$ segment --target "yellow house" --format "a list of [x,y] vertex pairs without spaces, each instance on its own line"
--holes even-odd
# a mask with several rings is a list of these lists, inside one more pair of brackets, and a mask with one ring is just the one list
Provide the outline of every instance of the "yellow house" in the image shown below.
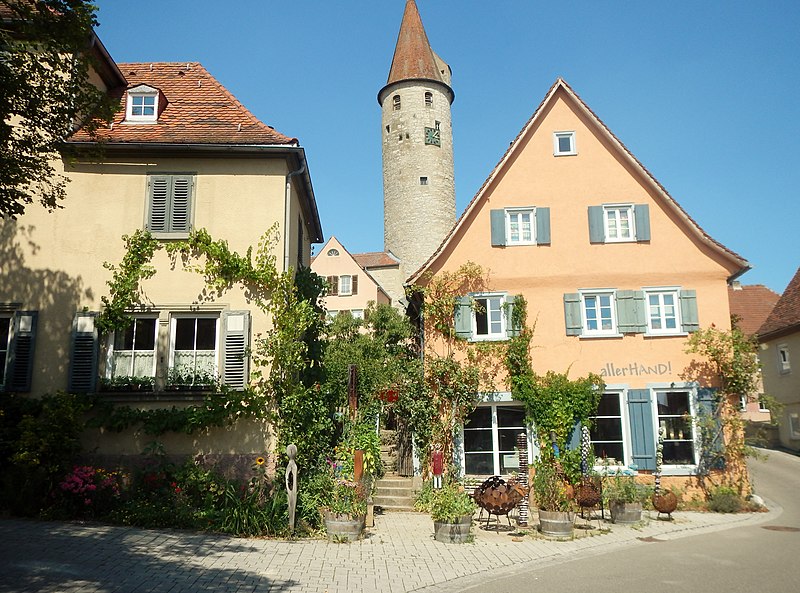
[[[122,237],[144,228],[163,243],[186,238],[191,230],[205,228],[214,239],[226,239],[232,250],[243,254],[274,226],[278,239],[273,251],[279,271],[310,265],[310,244],[322,242],[322,232],[304,149],[292,138],[259,121],[199,63],[129,63],[116,65],[107,57],[107,66],[120,74],[120,85],[109,90],[121,99],[121,108],[111,124],[99,132],[103,150],[83,131],[76,132],[64,146],[63,173],[69,180],[63,208],[51,213],[32,206],[16,221],[2,221],[3,265],[0,271],[0,350],[7,364],[0,366],[2,389],[36,396],[61,390],[82,393],[99,391],[107,400],[144,408],[179,406],[202,400],[202,393],[169,391],[179,375],[197,385],[211,376],[239,389],[249,381],[249,348],[253,337],[271,327],[264,313],[237,287],[220,294],[203,294],[203,277],[173,265],[161,250],[152,262],[157,274],[142,285],[145,304],[128,330],[101,337],[94,322],[112,274],[103,263],[118,264],[126,253]],[[195,437],[166,439],[169,453],[227,456],[271,451],[267,426],[254,425],[211,431]],[[111,437],[98,433],[87,436],[86,447],[108,455],[138,454],[151,439],[131,432]],[[147,393],[108,393],[108,386],[131,378],[146,379]]]
[[[683,350],[688,335],[702,326],[730,327],[727,283],[750,268],[746,261],[708,236],[563,80],[559,79],[497,164],[442,243],[423,267],[409,278],[409,284],[425,285],[431,275],[455,271],[466,262],[478,263],[489,275],[489,291],[462,295],[454,320],[457,335],[474,342],[505,340],[511,330],[508,306],[520,294],[528,303],[528,322],[534,329],[531,353],[535,372],[568,371],[573,378],[591,373],[601,374],[607,385],[591,433],[595,454],[614,467],[654,470],[657,427],[665,426],[664,474],[691,475],[699,463],[696,414],[709,396],[705,386],[686,379],[685,371],[692,359]],[[497,393],[484,394],[484,401],[465,424],[458,460],[468,475],[508,474],[517,468],[516,435],[525,428],[524,409],[501,384]]]

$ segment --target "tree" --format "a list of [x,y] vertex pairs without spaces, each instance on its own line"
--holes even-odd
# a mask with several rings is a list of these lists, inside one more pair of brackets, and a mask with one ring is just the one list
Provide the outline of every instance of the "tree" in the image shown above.
[[37,200],[50,211],[57,208],[65,195],[66,177],[56,173],[53,163],[58,159],[61,144],[79,124],[92,135],[100,125],[109,122],[117,109],[118,102],[89,81],[94,59],[89,49],[96,20],[93,2],[85,0],[0,0],[0,149],[0,217],[13,219],[24,213],[26,206]]

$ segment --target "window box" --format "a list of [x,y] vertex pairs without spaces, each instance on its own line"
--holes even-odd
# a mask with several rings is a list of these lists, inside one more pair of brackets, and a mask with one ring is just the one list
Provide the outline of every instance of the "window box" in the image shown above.
[[150,377],[140,377],[119,376],[109,379],[101,379],[100,384],[100,391],[105,392],[152,392],[154,389],[154,378]]

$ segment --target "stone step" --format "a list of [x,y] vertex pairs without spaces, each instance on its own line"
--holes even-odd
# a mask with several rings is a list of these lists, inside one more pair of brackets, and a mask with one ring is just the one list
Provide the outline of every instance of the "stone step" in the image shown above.
[[414,498],[413,478],[400,476],[395,473],[386,473],[383,478],[376,482],[376,492],[373,498],[374,505],[380,507],[385,511],[392,512],[414,511]]
[[376,493],[378,493],[382,496],[398,497],[413,498],[414,494],[412,488],[400,487],[381,487],[376,490]]
[[375,506],[379,506],[385,509],[400,509],[413,510],[414,502],[413,497],[375,495],[377,496],[373,496],[373,503]]

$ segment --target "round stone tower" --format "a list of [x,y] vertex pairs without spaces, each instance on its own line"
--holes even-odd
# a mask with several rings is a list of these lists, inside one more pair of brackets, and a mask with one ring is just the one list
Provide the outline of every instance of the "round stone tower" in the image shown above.
[[384,203],[384,249],[391,252],[400,259],[403,280],[415,272],[432,254],[455,223],[455,197],[451,109],[454,93],[450,86],[451,71],[449,66],[433,52],[428,41],[415,1],[408,0],[406,6],[387,83],[377,95],[382,109],[382,140]]

